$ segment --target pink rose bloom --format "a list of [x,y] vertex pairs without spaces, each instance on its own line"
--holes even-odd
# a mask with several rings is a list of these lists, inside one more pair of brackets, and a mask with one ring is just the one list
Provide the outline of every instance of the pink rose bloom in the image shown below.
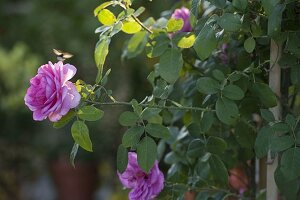
[[179,9],[177,9],[175,10],[171,17],[172,18],[178,19],[182,19],[184,23],[184,24],[181,30],[177,31],[180,32],[190,32],[192,31],[192,27],[189,20],[190,16],[190,12],[188,8],[183,7]]
[[129,194],[129,200],[151,200],[153,199],[160,193],[164,186],[164,176],[162,172],[160,170],[158,166],[158,162],[156,161],[148,174],[142,170],[139,166],[137,162],[137,154],[133,152],[129,152],[128,155],[128,164],[126,169],[121,175],[118,171],[118,174],[119,178],[124,187],[127,188],[131,189],[130,193]]
[[31,111],[33,111],[33,119],[37,121],[42,121],[48,117],[50,121],[55,122],[59,120],[64,115],[66,115],[71,108],[75,108],[79,103],[81,98],[75,87],[72,82],[68,81],[76,74],[77,69],[72,65],[68,64],[63,64],[60,60],[58,63],[52,64],[49,60],[48,64],[42,65],[38,70],[38,74],[30,80],[30,86],[28,89],[24,99],[26,104]]

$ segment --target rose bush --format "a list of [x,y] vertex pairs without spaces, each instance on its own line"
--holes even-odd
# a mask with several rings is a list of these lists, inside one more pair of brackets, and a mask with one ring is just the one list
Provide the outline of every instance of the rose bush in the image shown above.
[[[262,186],[267,185],[267,199],[274,199],[278,198],[275,182],[285,198],[289,200],[296,200],[300,198],[300,175],[299,108],[298,100],[300,45],[297,38],[300,34],[299,26],[299,2],[291,0],[283,1],[264,0],[260,1],[234,0],[230,1],[194,0],[178,5],[179,9],[173,12],[165,12],[158,20],[151,17],[142,22],[139,17],[146,8],[133,9],[131,0],[115,0],[102,3],[94,10],[94,14],[102,25],[94,31],[100,35],[95,50],[95,60],[98,71],[95,83],[91,85],[79,80],[75,84],[81,96],[81,103],[70,85],[63,90],[65,82],[55,78],[50,72],[51,76],[37,75],[37,79],[32,81],[25,100],[30,109],[34,111],[34,118],[41,120],[48,116],[50,120],[57,121],[63,114],[67,114],[53,126],[60,127],[76,118],[71,130],[75,143],[70,156],[73,163],[79,146],[92,152],[92,144],[85,121],[95,121],[102,118],[103,112],[97,106],[116,105],[131,106],[132,110],[124,111],[119,118],[119,123],[127,128],[117,152],[117,167],[120,180],[125,187],[130,189],[129,198],[149,200],[156,196],[160,199],[181,199],[188,196],[204,199],[248,198],[253,199],[263,198],[264,190],[257,192],[256,178],[258,159],[268,157],[267,173],[260,176],[272,176],[276,180],[268,179],[268,184],[263,183],[264,178],[259,177]],[[115,99],[111,90],[106,89],[106,85],[111,70],[104,71],[105,60],[109,53],[111,40],[121,31],[128,34],[133,34],[124,47],[122,59],[133,58],[144,52],[150,58],[158,62],[147,77],[153,92],[140,101],[134,99],[130,102],[120,102]],[[236,165],[247,166],[247,162],[251,172],[249,176],[234,176]],[[158,160],[166,164],[170,167],[164,177],[158,169]],[[110,6],[119,7],[122,11],[114,13],[110,10]],[[76,110],[67,111],[77,105]],[[51,98],[55,92],[57,99]],[[65,94],[70,94],[65,102]],[[188,5],[190,11],[182,5]],[[237,181],[238,177],[244,180]],[[281,71],[283,78],[281,82]]]

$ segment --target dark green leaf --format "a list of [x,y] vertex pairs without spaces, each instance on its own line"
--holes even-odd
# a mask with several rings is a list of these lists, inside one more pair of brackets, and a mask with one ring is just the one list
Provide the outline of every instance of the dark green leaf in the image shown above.
[[211,155],[210,159],[209,157],[209,162],[210,168],[215,179],[220,181],[223,184],[227,184],[228,180],[228,173],[226,168],[224,164],[220,158],[216,155]]
[[161,77],[165,80],[170,83],[175,83],[179,76],[179,73],[183,65],[183,61],[181,51],[178,49],[173,48],[165,51],[165,52],[160,58],[158,71]]
[[264,119],[268,122],[274,122],[275,120],[274,116],[272,112],[266,109],[261,109],[260,112],[261,110],[261,115],[263,119]]
[[126,111],[122,113],[119,118],[119,123],[123,126],[134,126],[139,119],[139,117],[136,113],[128,111]]
[[204,112],[203,116],[200,122],[200,127],[202,132],[205,133],[212,127],[214,120],[214,113],[212,112]]
[[268,85],[267,85],[264,83],[255,82],[251,89],[253,94],[257,96],[264,105],[269,108],[277,105],[277,99],[275,95]]
[[86,150],[92,152],[92,143],[89,136],[89,132],[88,128],[83,121],[75,121],[72,126],[71,129],[72,136],[75,142],[81,146],[79,147],[81,147]]
[[216,103],[216,113],[219,120],[224,123],[228,125],[230,125],[236,122],[237,118],[238,118],[239,112],[237,105],[232,101],[228,99],[224,98],[219,98]]
[[297,148],[293,148],[286,150],[288,151],[283,152],[281,159],[281,166],[280,168],[284,176],[287,180],[292,180],[298,178],[300,175],[300,148],[295,147]]
[[203,60],[207,59],[215,49],[216,49],[218,40],[217,39],[215,35],[215,31],[213,27],[211,25],[207,24],[202,28],[202,29],[196,38],[196,40],[193,47],[194,47],[195,50],[200,59]]
[[193,136],[194,137],[200,137],[201,133],[201,127],[199,123],[191,123],[187,128],[189,132],[189,134]]
[[72,110],[70,110],[67,114],[62,117],[59,121],[53,123],[53,127],[56,128],[61,128],[65,126],[67,124],[74,118],[76,113]]
[[83,120],[90,121],[96,121],[102,118],[104,114],[104,112],[102,110],[98,109],[93,106],[85,106],[81,108],[80,108],[77,113],[78,117]]
[[244,93],[242,89],[235,85],[227,85],[223,90],[223,95],[229,99],[234,100],[240,100],[244,98]]
[[276,172],[275,170],[274,176],[276,183],[276,184],[280,191],[284,196],[287,200],[299,200],[299,193],[300,183],[299,179],[289,180],[284,176],[280,168],[281,167],[277,167]]
[[224,8],[226,5],[226,0],[209,0],[209,2],[210,2],[214,5],[219,8]]
[[234,7],[242,11],[243,11],[247,8],[248,0],[233,0],[232,3]]
[[262,158],[268,154],[266,153],[268,153],[271,141],[271,139],[274,133],[270,127],[264,127],[259,130],[258,135],[255,142],[255,151],[256,155],[258,158]]
[[147,56],[150,58],[161,56],[168,48],[168,46],[170,42],[170,38],[165,34],[161,34],[151,40],[151,45],[150,42],[147,44],[146,53],[147,51]]
[[123,136],[122,141],[122,145],[123,143],[124,147],[135,147],[137,145],[140,140],[140,138],[144,132],[144,127],[140,126],[134,126],[127,130]]
[[188,147],[187,154],[190,157],[196,158],[202,156],[202,155],[205,151],[205,145],[202,140],[198,139],[193,139],[195,140],[192,140]]
[[268,35],[274,38],[275,37],[281,32],[281,28],[282,14],[285,9],[285,5],[282,4],[278,4],[272,12],[268,20]]
[[119,145],[117,153],[117,169],[119,173],[123,173],[125,170],[127,166],[128,162],[128,152],[126,148],[122,145]]
[[170,132],[168,128],[162,125],[158,124],[154,124],[148,123],[145,128],[145,131],[151,135],[151,136],[159,138],[166,139],[170,137]]
[[208,139],[206,146],[208,152],[221,155],[220,154],[224,153],[224,152],[227,148],[227,143],[222,138],[218,137],[210,136]]
[[220,89],[220,85],[219,82],[209,77],[203,77],[199,79],[198,78],[197,85],[196,83],[197,87],[197,88],[200,93],[207,94],[213,94],[217,93]]
[[149,171],[152,167],[156,159],[157,153],[157,149],[155,141],[151,138],[147,136],[145,137],[144,137],[138,145],[137,148],[137,155],[138,163],[142,170],[146,171],[144,172],[149,172]]
[[273,137],[272,137],[270,145],[270,150],[274,152],[278,152],[283,151],[289,148],[294,145],[294,141],[292,137],[290,136],[285,136],[277,137],[279,136],[275,136]]
[[281,0],[261,0],[262,4],[263,7],[267,15],[271,15],[271,14],[273,11],[275,7],[280,1]]
[[271,126],[271,128],[272,128],[274,132],[278,132],[282,134],[285,133],[286,133],[290,131],[290,126],[289,128],[288,124],[281,122],[277,123],[276,123]]
[[236,127],[235,130],[234,135],[237,141],[241,146],[241,147],[246,148],[254,148],[254,146],[256,135],[252,128],[247,124],[244,122],[239,122]]
[[252,53],[255,48],[256,44],[256,43],[253,37],[250,37],[246,39],[244,43],[244,47],[245,49],[248,53]]
[[223,81],[225,78],[224,73],[221,71],[217,69],[215,69],[214,71],[213,69],[212,75],[213,73],[213,77],[220,81]]
[[201,0],[192,0],[191,7],[190,12],[191,10],[191,14],[193,14],[196,19],[198,16],[199,9],[198,9],[201,2]]
[[239,31],[242,25],[241,23],[241,19],[240,15],[231,13],[224,13],[220,18],[218,21],[218,24],[226,31],[232,32]]

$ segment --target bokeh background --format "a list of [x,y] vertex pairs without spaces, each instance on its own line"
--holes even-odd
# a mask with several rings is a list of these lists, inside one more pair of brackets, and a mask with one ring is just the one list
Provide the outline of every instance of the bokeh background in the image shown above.
[[[121,107],[105,107],[105,116],[100,122],[90,123],[90,132],[94,147],[94,153],[86,153],[81,149],[76,159],[76,169],[73,169],[69,163],[69,154],[73,145],[73,141],[70,132],[70,126],[60,129],[54,129],[50,122],[37,122],[33,121],[31,112],[25,107],[23,98],[29,85],[29,79],[36,74],[37,68],[48,61],[57,61],[51,49],[61,49],[76,55],[68,61],[77,67],[78,73],[73,80],[82,79],[89,83],[93,83],[96,72],[93,55],[95,45],[99,37],[93,31],[101,25],[93,15],[93,9],[104,1],[94,0],[0,0],[0,155],[0,200],[69,200],[93,200],[127,199],[127,192],[123,190],[117,179],[115,162],[116,158],[116,149],[124,132],[118,123],[118,115],[127,108]],[[130,100],[134,98],[141,100],[147,94],[151,93],[150,85],[146,82],[146,78],[154,63],[142,55],[132,60],[121,60],[121,51],[126,40],[129,36],[121,33],[113,39],[105,67],[112,69],[108,87],[113,90],[114,96],[119,100]],[[135,1],[134,7],[144,6],[147,10],[141,17],[142,21],[151,15],[157,19],[162,11],[175,7],[177,1],[167,0]]]

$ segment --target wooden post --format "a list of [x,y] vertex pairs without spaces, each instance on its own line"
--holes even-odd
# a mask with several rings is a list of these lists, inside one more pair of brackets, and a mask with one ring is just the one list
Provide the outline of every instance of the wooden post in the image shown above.
[[[269,81],[269,85],[270,87],[277,96],[279,99],[281,96],[281,69],[278,63],[279,58],[280,59],[281,55],[281,51],[282,45],[280,44],[275,43],[275,41],[271,40],[270,51],[270,64]],[[273,157],[272,159],[269,151],[268,155],[267,174],[266,180],[267,178],[266,186],[267,194],[266,199],[269,200],[279,200],[278,189],[276,185],[274,177],[274,173],[278,165],[278,156],[276,156],[273,160]],[[281,112],[282,114],[281,106],[279,101],[276,102],[278,102],[277,106],[270,109],[270,110],[273,114],[276,120],[280,120],[281,118]]]

